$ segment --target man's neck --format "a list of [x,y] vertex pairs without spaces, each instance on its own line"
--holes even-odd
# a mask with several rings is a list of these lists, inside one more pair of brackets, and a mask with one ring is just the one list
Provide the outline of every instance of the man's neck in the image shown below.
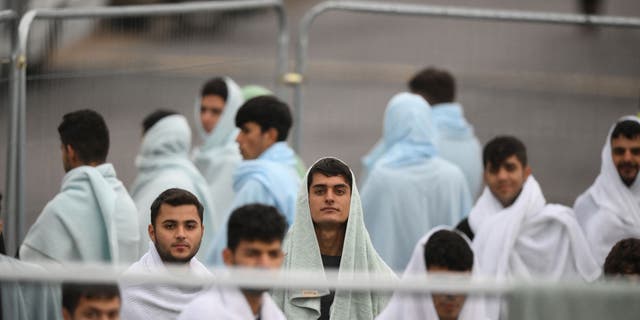
[[318,242],[320,248],[320,252],[322,255],[333,256],[341,256],[346,232],[346,223],[342,224],[326,226],[314,226],[315,231]]
[[254,315],[258,315],[260,311],[262,304],[262,292],[258,293],[244,291],[242,292],[246,299],[252,311],[253,316]]

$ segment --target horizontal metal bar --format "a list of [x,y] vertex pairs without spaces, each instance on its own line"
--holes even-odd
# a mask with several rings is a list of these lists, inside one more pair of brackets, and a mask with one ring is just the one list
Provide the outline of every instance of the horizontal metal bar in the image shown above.
[[186,286],[200,286],[213,285],[223,287],[241,287],[282,289],[289,288],[297,289],[328,288],[359,291],[368,290],[388,292],[392,291],[413,293],[438,292],[464,292],[472,294],[485,294],[494,295],[507,294],[521,290],[561,290],[565,292],[583,292],[640,294],[640,287],[630,282],[620,281],[603,281],[592,283],[576,281],[557,281],[544,278],[524,280],[520,279],[504,280],[485,279],[456,276],[428,276],[418,275],[401,279],[382,277],[369,273],[340,273],[328,270],[323,273],[314,273],[302,271],[271,271],[259,269],[236,269],[222,268],[212,269],[213,276],[204,276],[187,273],[181,268],[169,267],[165,273],[139,273],[123,274],[127,266],[116,266],[104,264],[45,264],[40,268],[24,268],[17,270],[9,265],[0,263],[0,281],[36,281],[58,283],[62,282],[91,283],[113,283],[117,282],[156,283]]
[[14,11],[10,10],[4,10],[0,11],[0,22],[11,21],[17,18],[17,16]]
[[239,0],[236,1],[187,2],[176,4],[142,5],[103,7],[81,8],[43,9],[37,9],[33,10],[36,18],[82,18],[144,16],[148,16],[174,14],[184,14],[189,13],[222,11],[241,10],[267,8],[283,5],[281,0]]

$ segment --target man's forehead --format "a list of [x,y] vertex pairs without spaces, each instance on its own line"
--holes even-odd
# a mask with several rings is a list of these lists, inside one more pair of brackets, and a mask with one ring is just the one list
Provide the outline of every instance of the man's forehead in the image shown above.
[[238,243],[238,248],[251,249],[266,250],[281,249],[282,241],[278,239],[274,239],[270,241],[265,241],[257,239],[252,240],[246,239],[241,239]]
[[623,146],[621,145],[628,146],[640,146],[640,135],[636,136],[631,139],[630,139],[623,135],[621,135],[615,138],[611,138],[611,142],[612,146]]
[[[515,154],[513,154],[500,161],[497,165],[497,167],[500,167],[505,165],[518,164],[523,165]],[[492,161],[488,161],[487,166],[487,168],[494,168],[494,163],[493,165]]]
[[169,204],[163,203],[160,208],[158,215],[157,220],[161,222],[170,221],[182,222],[193,221],[200,222],[200,219],[197,207],[195,205],[189,204],[174,206]]
[[343,185],[348,187],[348,184],[344,176],[340,175],[332,176],[327,176],[321,173],[314,173],[312,177],[312,182],[311,187],[322,186],[329,186],[329,187],[338,185],[342,186]]

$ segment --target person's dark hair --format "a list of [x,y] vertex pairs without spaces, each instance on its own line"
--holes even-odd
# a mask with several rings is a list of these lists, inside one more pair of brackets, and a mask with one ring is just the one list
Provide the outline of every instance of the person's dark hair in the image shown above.
[[62,286],[62,295],[63,293],[62,302],[63,308],[67,310],[69,313],[73,314],[78,305],[80,299],[83,297],[90,300],[97,299],[105,299],[110,300],[114,298],[120,298],[120,294],[118,286],[114,284],[87,284],[65,283]]
[[220,96],[226,103],[228,95],[228,89],[226,83],[223,78],[217,77],[209,80],[204,84],[201,90],[201,97],[209,95],[215,95]]
[[106,161],[109,148],[109,132],[106,124],[102,116],[95,111],[86,109],[64,114],[62,123],[57,127],[62,145],[70,145],[76,152],[79,160],[84,163],[96,162],[101,163]]
[[177,112],[168,110],[164,110],[160,109],[155,111],[144,118],[142,125],[143,125],[143,135],[159,121],[165,117],[173,115],[178,114]]
[[247,101],[240,107],[236,114],[235,123],[236,127],[240,128],[246,123],[251,122],[255,122],[261,127],[261,131],[264,132],[271,128],[275,128],[278,133],[277,141],[283,141],[287,139],[288,133],[292,125],[292,117],[289,108],[286,103],[282,102],[274,96],[258,96]]
[[640,239],[631,238],[627,238],[616,243],[611,250],[605,260],[604,267],[604,274],[608,276],[623,275],[640,275]]
[[287,227],[287,223],[284,216],[277,211],[276,207],[260,204],[248,204],[240,207],[234,210],[231,214],[228,221],[227,242],[227,247],[232,250],[236,249],[240,241],[258,241],[270,243],[276,240],[282,242],[284,238]]
[[194,194],[186,190],[181,189],[177,188],[172,188],[166,190],[159,195],[154,201],[151,206],[151,224],[155,227],[156,220],[160,210],[161,204],[167,204],[173,207],[184,205],[194,205],[197,209],[201,223],[203,223],[203,214],[204,210],[203,206]]
[[472,270],[474,257],[471,249],[469,245],[462,236],[455,232],[448,230],[441,230],[434,233],[429,239],[425,245],[424,250],[424,258],[427,269],[433,266],[444,267],[451,271],[468,271]]
[[632,120],[624,120],[617,123],[613,130],[611,135],[611,139],[615,139],[623,136],[628,139],[634,139],[640,136],[640,123]]
[[497,136],[486,144],[483,151],[483,164],[486,169],[489,163],[493,168],[497,168],[508,158],[515,155],[524,168],[527,164],[526,146],[518,139],[512,136]]
[[307,191],[311,186],[313,181],[313,175],[316,173],[320,173],[328,177],[338,176],[342,176],[346,181],[351,190],[353,178],[351,172],[349,168],[346,164],[339,160],[334,158],[324,158],[315,163],[310,169],[307,178]]
[[408,86],[411,92],[423,96],[428,101],[430,105],[435,105],[441,103],[447,103],[455,101],[456,85],[454,77],[446,70],[429,67],[415,74],[408,83]]

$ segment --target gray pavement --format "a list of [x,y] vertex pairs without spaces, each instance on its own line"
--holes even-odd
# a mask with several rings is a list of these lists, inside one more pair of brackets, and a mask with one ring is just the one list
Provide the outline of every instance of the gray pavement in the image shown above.
[[[528,147],[534,173],[540,182],[548,200],[569,205],[594,179],[599,169],[600,153],[608,127],[618,116],[638,112],[640,90],[640,31],[617,29],[587,30],[577,27],[394,17],[336,12],[320,17],[314,25],[309,49],[310,61],[304,92],[304,119],[300,125],[305,130],[301,156],[308,164],[325,155],[339,156],[360,172],[360,158],[381,135],[383,112],[389,97],[402,90],[411,73],[426,65],[447,67],[458,76],[460,100],[481,141],[485,142],[497,134],[513,134],[522,138]],[[195,97],[201,83],[210,76],[228,74],[242,84],[258,83],[273,87],[275,64],[275,23],[270,12],[222,16],[215,31],[187,30],[176,27],[172,20],[154,21],[148,30],[137,29],[132,32],[117,32],[118,26],[104,28],[89,38],[61,48],[53,54],[50,68],[32,73],[28,88],[27,185],[27,225],[31,224],[47,201],[57,193],[63,173],[56,128],[64,113],[81,108],[94,108],[103,114],[110,125],[112,144],[109,161],[113,162],[121,179],[128,185],[135,179],[134,161],[140,141],[140,122],[146,114],[158,108],[177,109],[192,119]],[[553,1],[517,2],[503,0],[461,1],[429,1],[435,4],[565,12],[574,12],[574,3]],[[300,16],[317,1],[286,0],[293,43]],[[606,11],[611,14],[640,16],[640,1],[608,1]],[[0,129],[0,152],[6,153],[6,131]],[[0,98],[0,124],[6,121],[6,105]],[[0,181],[4,181],[4,169],[0,174]],[[0,161],[1,169],[5,164],[4,156]]]

